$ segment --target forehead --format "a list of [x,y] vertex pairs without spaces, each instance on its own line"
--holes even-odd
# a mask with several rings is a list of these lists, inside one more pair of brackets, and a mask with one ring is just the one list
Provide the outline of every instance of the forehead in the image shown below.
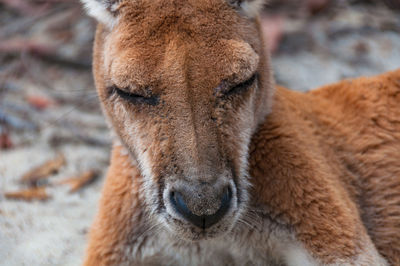
[[129,28],[128,30],[140,39],[148,39],[159,38],[172,31],[178,32],[186,37],[211,39],[216,37],[223,38],[233,37],[231,36],[237,32],[237,26],[242,20],[241,16],[231,7],[225,2],[228,0],[127,0],[122,3],[119,9],[120,17],[122,24]]
[[[207,75],[209,71],[221,76],[228,76],[245,68],[249,68],[248,64],[254,63],[258,58],[257,53],[260,48],[254,36],[257,36],[255,22],[241,16],[223,0],[154,0],[150,1],[130,1],[123,4],[120,9],[119,22],[107,40],[108,62],[111,74],[118,75],[124,80],[137,79],[154,79],[162,73],[176,72],[184,68],[186,73],[180,73],[184,75]],[[190,69],[197,69],[193,74]]]

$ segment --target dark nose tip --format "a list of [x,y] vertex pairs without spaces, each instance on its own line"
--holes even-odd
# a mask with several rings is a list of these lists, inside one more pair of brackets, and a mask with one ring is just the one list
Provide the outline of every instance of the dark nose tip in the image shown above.
[[170,200],[172,204],[176,211],[193,224],[200,228],[205,229],[210,227],[219,221],[226,214],[229,209],[232,196],[231,190],[228,186],[224,191],[221,201],[221,204],[218,210],[214,214],[208,215],[202,215],[200,216],[195,214],[188,208],[182,195],[182,194],[176,191],[170,193]]

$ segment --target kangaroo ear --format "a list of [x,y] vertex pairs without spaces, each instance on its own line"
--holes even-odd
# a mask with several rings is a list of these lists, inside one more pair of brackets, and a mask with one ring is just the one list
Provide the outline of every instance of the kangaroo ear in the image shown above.
[[265,0],[226,0],[229,4],[245,14],[247,16],[251,18],[253,18],[257,16],[260,12],[267,1]]
[[81,0],[88,14],[89,15],[93,17],[98,21],[108,27],[111,28],[114,24],[116,20],[117,10],[118,5],[120,1],[121,0]]

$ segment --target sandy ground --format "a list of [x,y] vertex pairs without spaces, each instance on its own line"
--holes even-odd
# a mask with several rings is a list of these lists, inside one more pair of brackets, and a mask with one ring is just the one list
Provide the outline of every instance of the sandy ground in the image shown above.
[[[97,102],[89,69],[59,68],[61,67],[42,67],[38,74],[33,67],[28,72],[41,76],[43,82],[32,83],[26,76],[7,79],[7,89],[0,92],[0,114],[8,114],[22,121],[14,121],[13,126],[8,126],[7,130],[13,143],[13,148],[0,150],[0,265],[79,265],[82,261],[87,233],[96,211],[105,172],[107,167],[111,140],[109,132]],[[400,68],[400,15],[383,7],[361,6],[340,9],[327,15],[320,15],[308,20],[288,16],[282,25],[283,35],[278,48],[272,58],[272,64],[277,82],[290,88],[303,91],[345,78],[349,78],[364,75],[371,75]],[[47,190],[52,198],[46,201],[36,201],[30,202],[6,199],[3,193],[24,188],[18,180],[27,171],[53,157],[60,152],[66,156],[67,164],[48,180]],[[101,174],[97,181],[76,193],[69,193],[68,186],[56,185],[57,181],[83,172],[89,169],[97,169]],[[49,95],[58,102],[44,110],[39,111],[26,103],[26,97],[33,94]],[[92,31],[94,26],[88,26],[86,18],[80,22],[87,31]],[[52,81],[45,83],[50,76]]]

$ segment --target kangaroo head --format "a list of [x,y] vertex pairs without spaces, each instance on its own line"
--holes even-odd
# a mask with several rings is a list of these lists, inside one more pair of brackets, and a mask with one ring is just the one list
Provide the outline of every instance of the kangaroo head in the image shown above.
[[230,230],[247,206],[249,183],[247,173],[248,147],[253,133],[268,111],[268,100],[272,90],[270,73],[257,18],[257,11],[262,1],[255,0],[83,0],[92,15],[100,21],[96,37],[94,52],[94,72],[96,85],[103,108],[119,140],[131,154],[132,159],[138,166],[142,176],[141,190],[145,211],[175,234],[185,239],[197,240],[218,236]]

